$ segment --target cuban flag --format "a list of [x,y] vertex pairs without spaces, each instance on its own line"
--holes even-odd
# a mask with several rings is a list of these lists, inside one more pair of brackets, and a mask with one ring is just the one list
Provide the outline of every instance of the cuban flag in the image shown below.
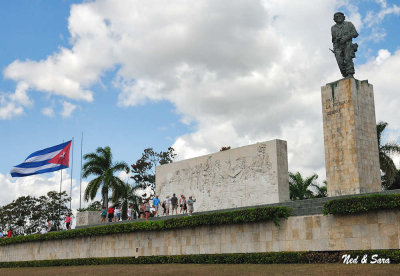
[[71,139],[70,141],[48,148],[37,151],[31,154],[26,158],[24,162],[16,166],[12,167],[10,172],[12,177],[23,177],[31,175],[46,173],[64,169],[69,167],[69,154],[72,141]]

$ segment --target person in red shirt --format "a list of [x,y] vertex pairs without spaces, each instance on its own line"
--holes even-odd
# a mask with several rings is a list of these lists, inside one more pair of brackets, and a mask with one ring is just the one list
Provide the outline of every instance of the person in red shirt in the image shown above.
[[108,216],[109,222],[112,222],[114,217],[114,206],[110,206],[108,209]]
[[9,228],[7,237],[9,238],[13,236],[12,231],[12,229],[10,229]]

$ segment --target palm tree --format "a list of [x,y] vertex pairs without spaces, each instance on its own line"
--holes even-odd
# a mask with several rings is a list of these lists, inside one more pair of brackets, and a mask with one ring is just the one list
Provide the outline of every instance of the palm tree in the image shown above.
[[309,189],[312,187],[319,186],[314,181],[318,178],[318,174],[313,174],[313,175],[304,179],[302,177],[299,171],[295,174],[289,172],[289,183],[290,199],[293,200],[301,200],[310,198],[314,197],[313,192]]
[[382,177],[382,184],[385,189],[390,189],[395,180],[398,171],[390,155],[393,154],[400,154],[400,145],[394,142],[390,142],[382,145],[382,134],[388,124],[389,123],[383,122],[379,122],[377,125],[377,134],[379,153],[380,169],[384,174]]
[[115,195],[116,198],[118,198],[118,201],[122,201],[122,218],[124,221],[127,217],[127,208],[131,205],[132,205],[135,211],[139,213],[139,205],[142,201],[142,197],[137,195],[137,191],[143,190],[141,185],[133,185],[126,183],[125,182],[123,189],[118,190],[118,191]]
[[400,189],[400,170],[398,170],[394,181],[390,187],[389,189]]
[[124,188],[124,182],[119,178],[113,175],[117,172],[124,170],[129,173],[129,166],[124,162],[113,163],[111,150],[108,146],[104,148],[100,147],[96,148],[96,153],[85,154],[83,159],[87,160],[83,167],[83,177],[85,178],[91,175],[97,176],[92,180],[91,180],[85,190],[84,197],[86,201],[94,199],[101,186],[101,193],[104,208],[108,208],[109,195],[108,197],[110,189],[112,192],[112,199],[114,203],[118,200],[118,196]]
[[323,185],[321,186],[314,184],[310,185],[313,186],[315,188],[316,192],[315,194],[314,192],[314,197],[317,198],[327,197],[328,196],[327,191],[327,183],[326,181],[327,180],[323,181]]

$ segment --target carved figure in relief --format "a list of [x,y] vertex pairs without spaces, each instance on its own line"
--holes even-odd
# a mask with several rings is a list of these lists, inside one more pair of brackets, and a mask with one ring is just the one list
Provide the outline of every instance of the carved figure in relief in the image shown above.
[[345,15],[341,12],[336,12],[334,15],[334,20],[336,24],[332,26],[331,31],[333,47],[333,52],[340,70],[343,77],[353,77],[354,73],[355,73],[353,59],[358,48],[358,43],[352,43],[352,38],[357,38],[358,34],[354,26],[351,22],[345,21]]
[[230,171],[229,176],[232,178],[239,178],[240,174],[242,173],[244,168],[243,164],[243,160],[242,160],[239,158],[235,160],[233,164],[231,162],[230,165]]
[[254,179],[255,178],[257,173],[261,173],[265,172],[271,168],[272,166],[269,160],[269,156],[267,152],[266,151],[266,146],[267,145],[263,144],[258,147],[257,151],[257,155],[252,159],[251,167],[253,178]]
[[214,166],[215,166],[214,173],[214,181],[216,186],[220,186],[222,183],[224,179],[225,173],[224,169],[222,168],[220,160],[216,160]]

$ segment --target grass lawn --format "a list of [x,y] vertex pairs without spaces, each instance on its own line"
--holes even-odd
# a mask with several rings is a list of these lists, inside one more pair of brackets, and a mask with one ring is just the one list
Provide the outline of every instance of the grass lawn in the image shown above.
[[333,264],[272,264],[268,265],[246,264],[233,265],[225,264],[206,264],[202,265],[196,264],[157,264],[155,265],[110,265],[88,266],[54,267],[30,268],[14,268],[0,269],[0,275],[27,275],[31,276],[38,275],[112,275],[116,276],[125,275],[172,275],[176,276],[181,275],[187,276],[198,275],[204,275],[208,276],[213,275],[310,275],[400,275],[400,264],[384,264],[380,265],[374,264],[359,264],[355,265]]

